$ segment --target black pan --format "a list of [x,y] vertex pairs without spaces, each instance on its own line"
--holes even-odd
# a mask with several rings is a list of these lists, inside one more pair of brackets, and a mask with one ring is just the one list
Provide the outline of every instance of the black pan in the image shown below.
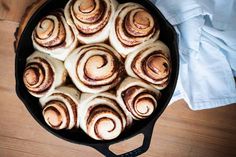
[[80,130],[63,130],[59,131],[51,129],[45,122],[41,113],[41,108],[38,99],[30,95],[24,85],[23,80],[23,73],[26,63],[26,59],[34,50],[31,39],[31,35],[33,30],[42,17],[46,16],[49,12],[54,10],[58,8],[63,8],[68,1],[69,0],[47,0],[33,15],[26,26],[20,38],[18,46],[16,49],[15,66],[16,88],[16,92],[18,96],[22,101],[25,105],[28,110],[38,123],[54,135],[70,142],[86,145],[94,148],[106,156],[112,157],[113,156],[118,156],[108,149],[110,145],[111,145],[130,138],[138,134],[143,134],[144,138],[142,146],[136,149],[119,156],[136,156],[141,154],[147,151],[149,147],[155,122],[165,109],[169,102],[173,94],[176,84],[178,75],[179,67],[179,57],[177,43],[177,35],[174,29],[168,21],[164,17],[158,9],[148,0],[117,0],[121,3],[131,1],[139,3],[148,9],[155,17],[159,23],[161,31],[160,38],[171,50],[172,70],[169,84],[167,88],[162,91],[162,97],[159,103],[157,110],[147,119],[134,123],[130,129],[124,132],[117,138],[113,140],[107,141],[97,141],[92,139],[79,129]]

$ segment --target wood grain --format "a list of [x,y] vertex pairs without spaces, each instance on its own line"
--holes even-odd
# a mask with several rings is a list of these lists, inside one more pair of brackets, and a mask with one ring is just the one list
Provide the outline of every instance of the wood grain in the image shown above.
[[21,18],[20,22],[18,23],[20,23],[18,28],[16,29],[15,36],[16,39],[14,43],[14,48],[16,49],[18,47],[18,43],[20,39],[20,37],[23,31],[27,24],[27,23],[33,14],[46,0],[35,0],[32,4],[28,5],[28,6],[25,11]]
[[18,22],[20,22],[22,16],[25,11],[25,9],[35,1],[36,0],[0,0],[0,19],[3,20]]
[[[14,58],[15,56],[13,47],[14,37],[14,33],[19,24],[20,19],[28,5],[34,2],[33,0],[21,0],[20,2],[15,0],[0,0],[0,35],[1,33],[0,44],[0,75],[0,157],[62,157],[66,156],[77,157],[103,156],[94,149],[86,146],[73,144],[62,140],[52,135],[45,130],[33,119],[15,93],[14,66]],[[155,126],[150,148],[146,153],[140,156],[147,157],[196,157],[230,157],[236,156],[236,105],[232,105],[215,109],[200,111],[191,111],[182,100],[168,107],[164,113],[157,122]],[[113,146],[111,149],[118,153],[122,153],[140,145],[142,136],[139,136]]]

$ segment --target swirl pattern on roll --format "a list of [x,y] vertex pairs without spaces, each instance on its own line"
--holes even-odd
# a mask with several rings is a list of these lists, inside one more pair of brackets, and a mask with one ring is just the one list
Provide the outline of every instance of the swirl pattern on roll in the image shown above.
[[61,85],[66,81],[67,73],[66,69],[65,69],[63,64],[61,61],[54,59],[48,55],[47,54],[36,51],[31,55],[27,58],[27,61],[25,69],[23,73],[23,81],[30,94],[36,97],[41,97],[48,93],[48,92]]
[[84,132],[94,139],[99,140],[110,140],[115,138],[119,136],[125,128],[127,126],[126,117],[126,116],[124,112],[119,105],[116,100],[116,98],[113,94],[109,93],[89,94],[85,94],[84,92],[81,96],[81,102],[80,102],[82,113],[78,116],[80,116],[80,125]]
[[44,97],[40,98],[40,102],[43,108],[43,112],[42,112],[45,122],[52,128],[57,130],[66,129],[78,128],[79,127],[79,123],[78,114],[79,106],[80,92],[74,88],[72,87],[66,86],[62,86],[53,91],[48,95]]
[[115,17],[113,21],[112,26],[110,33],[109,39],[112,46],[120,53],[124,56],[125,56],[129,53],[136,50],[142,46],[151,43],[155,41],[159,38],[160,31],[159,26],[154,17],[142,6],[136,3],[124,3],[119,6],[115,14]]
[[158,101],[161,95],[161,94],[158,90],[151,86],[138,79],[129,77],[122,82],[117,91],[117,99],[122,108],[125,108],[127,113],[129,113],[129,117],[131,117],[136,120],[139,120],[144,119],[148,117],[154,112],[158,105]]
[[109,46],[105,44],[92,44],[90,45],[86,45],[79,48],[72,52],[65,61],[65,66],[72,80],[79,90],[89,93],[97,93],[101,92],[106,91],[116,86],[121,80],[123,76],[124,70],[123,59],[114,49]]
[[90,44],[100,42],[102,42],[108,39],[110,29],[112,20],[116,9],[118,4],[116,0],[70,0],[67,4],[64,11],[65,12],[65,16],[68,23],[73,29],[73,30],[77,36],[79,41],[84,44]]
[[133,77],[139,78],[151,84],[158,89],[161,90],[167,87],[169,80],[171,72],[170,49],[161,41],[157,41],[153,43],[145,46],[140,49],[140,50],[133,53],[130,53],[127,57],[125,63],[125,67],[128,74],[129,75]]
[[74,50],[78,43],[78,41],[69,25],[66,22],[63,12],[60,10],[51,13],[45,17],[41,19],[36,27],[33,32],[32,35],[33,46],[38,50],[42,52],[50,54],[51,56],[60,60],[65,60],[69,53]]

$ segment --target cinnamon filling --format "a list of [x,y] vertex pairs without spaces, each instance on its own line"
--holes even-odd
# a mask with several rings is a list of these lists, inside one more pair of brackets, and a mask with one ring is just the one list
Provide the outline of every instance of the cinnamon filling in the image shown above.
[[55,93],[51,95],[54,96],[63,97],[65,99],[67,99],[65,100],[69,103],[67,104],[70,104],[71,108],[72,108],[73,116],[69,116],[72,118],[74,118],[75,124],[76,126],[77,122],[77,118],[78,120],[77,116],[78,118],[77,111],[77,106],[75,102],[73,101],[75,100],[73,100],[68,96],[62,93]]
[[125,102],[127,110],[131,112],[131,106],[133,105],[129,105],[132,103],[133,92],[134,93],[140,89],[140,87],[136,86],[134,86],[129,88],[123,92],[122,93],[123,101]]
[[[169,76],[170,72],[170,63],[168,58],[163,54],[161,50],[157,51],[156,51],[143,58],[140,57],[140,55],[137,55],[134,59],[131,65],[132,68],[135,74],[146,81],[151,83],[156,84],[155,82],[164,82],[161,84],[163,85],[159,84],[161,86],[166,84],[168,81]],[[138,54],[141,54],[143,53],[147,50],[145,49]]]
[[137,99],[134,99],[133,106],[134,110],[137,115],[136,117],[140,119],[145,118],[151,115],[155,108],[156,108],[155,104],[157,100],[156,101],[155,96],[149,93],[144,93],[146,92],[142,93],[141,93],[135,97]]
[[115,21],[115,29],[118,39],[124,47],[132,47],[140,44],[145,41],[149,39],[158,31],[159,27],[158,25],[152,16],[145,9],[141,8],[136,8],[132,10],[130,10],[123,18],[120,14],[128,8],[129,6],[123,8],[118,16]]
[[129,12],[125,18],[124,26],[126,31],[130,36],[139,37],[146,37],[151,34],[151,33],[154,28],[154,21],[151,15],[146,11],[142,9],[137,9],[137,13],[136,10]]
[[54,26],[54,21],[46,17],[47,18],[43,18],[39,23],[39,28],[41,29],[36,29],[36,34],[38,38],[42,39],[46,39],[51,36],[51,35],[53,32],[55,25]]
[[[54,12],[49,15],[41,20],[38,25],[35,29],[33,33],[33,38],[36,43],[41,46],[48,49],[53,49],[65,46],[66,44],[66,32],[64,24],[62,18],[63,18],[63,14],[60,12]],[[49,17],[52,16],[56,17],[55,21],[51,18]],[[56,26],[56,22],[57,20],[58,24]],[[72,35],[73,40],[74,39],[74,35]],[[72,31],[71,28],[70,31]],[[51,38],[50,40],[48,39]],[[55,33],[56,31],[56,35]]]
[[24,77],[25,83],[29,84],[30,85],[34,85],[38,83],[39,79],[39,74],[40,76],[38,69],[34,68],[30,68],[26,69],[24,73]]
[[[83,53],[78,60],[77,63],[76,73],[78,78],[79,79],[87,86],[91,88],[96,88],[101,86],[110,85],[110,84],[115,85],[120,81],[123,73],[124,73],[124,69],[123,65],[119,59],[108,49],[104,47],[100,46],[95,49],[92,47],[86,47],[80,51]],[[82,64],[81,62],[87,53],[91,53],[93,54],[91,57],[87,58],[85,64]],[[83,76],[78,75],[80,70],[81,72],[81,68],[83,68],[84,74]],[[108,54],[105,54],[99,55],[99,51]],[[96,54],[96,50],[98,54],[97,56]]]
[[45,120],[49,125],[50,126],[55,129],[63,129],[68,127],[69,125],[70,120],[69,113],[65,106],[64,106],[63,102],[57,101],[58,100],[53,100],[48,102],[43,110],[43,115]]
[[85,37],[88,36],[95,34],[101,31],[105,27],[109,20],[111,15],[111,8],[108,8],[109,5],[104,1],[103,0],[99,0],[99,1],[97,4],[95,0],[87,0],[83,2],[75,1],[71,4],[71,9],[70,7],[73,22],[78,30],[79,30],[80,35],[85,36]]
[[85,75],[94,80],[100,80],[108,78],[112,75],[114,67],[113,67],[114,65],[110,63],[114,61],[108,61],[106,56],[91,56],[93,57],[89,58],[85,65]]
[[73,16],[78,20],[83,23],[88,23],[86,24],[94,23],[99,20],[102,16],[104,11],[104,3],[100,2],[98,3],[97,4],[95,0],[88,0],[81,2],[79,1],[75,1],[72,5],[71,7]]
[[25,85],[30,92],[38,94],[42,93],[46,91],[50,88],[54,81],[54,73],[52,69],[50,64],[44,59],[37,57],[35,59],[36,61],[32,63],[29,63],[26,67],[23,78],[24,82]]
[[45,109],[44,113],[44,117],[51,126],[55,128],[60,126],[62,123],[63,118],[62,117],[60,113],[56,108],[52,107],[49,107]]
[[141,12],[136,13],[134,17],[134,23],[137,28],[141,29],[145,29],[150,26],[150,22],[149,17],[151,17],[151,16],[148,12],[144,11],[139,11]]
[[[123,124],[121,116],[113,109],[106,105],[102,104],[100,104],[95,107],[91,107],[87,110],[90,112],[88,112],[86,117],[88,117],[87,120],[87,128],[88,132],[91,132],[93,130],[97,137],[101,139],[106,139],[106,136],[110,136],[105,134],[110,133],[112,134],[117,128],[117,124],[118,125],[111,117],[107,117],[105,116],[111,114],[115,117],[119,119],[120,127],[122,129],[115,133],[115,134],[119,133],[120,134],[123,128]],[[99,119],[97,118],[100,117]],[[94,128],[91,127],[93,126]],[[115,101],[114,103],[116,103]]]
[[153,55],[149,57],[146,62],[145,69],[146,73],[152,78],[156,80],[160,78],[166,78],[164,77],[168,76],[169,72],[169,66],[168,66],[169,64],[167,58],[166,58],[163,56],[155,55]]
[[81,12],[85,13],[89,13],[94,10],[94,9],[96,5],[94,0],[85,0],[87,1],[83,1],[80,6],[81,7],[79,7]]
[[134,86],[130,87],[124,91],[121,94],[126,107],[128,111],[132,113],[132,115],[138,119],[142,119],[149,116],[153,112],[156,107],[156,103],[158,98],[156,94],[154,92],[147,90],[142,87],[138,86]]
[[153,101],[150,99],[143,98],[138,100],[137,99],[136,105],[137,113],[140,115],[144,115],[148,113],[150,109],[149,110],[148,106],[152,106],[153,105]]
[[[97,121],[95,124],[95,131],[97,135],[101,138],[102,136],[99,131],[99,130],[103,129],[107,131],[109,133],[110,133],[115,130],[116,126],[115,121],[110,118],[104,117],[98,120]],[[104,128],[105,127],[107,128]]]

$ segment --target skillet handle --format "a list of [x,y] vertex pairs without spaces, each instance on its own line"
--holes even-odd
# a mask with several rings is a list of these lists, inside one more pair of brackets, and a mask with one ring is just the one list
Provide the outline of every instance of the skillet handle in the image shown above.
[[94,148],[104,155],[104,156],[109,157],[135,157],[144,153],[147,151],[150,145],[152,135],[153,131],[153,128],[155,124],[155,120],[152,120],[146,127],[141,130],[138,134],[143,134],[144,136],[143,145],[129,152],[123,153],[125,154],[117,155],[114,153],[109,149],[110,145],[108,144],[100,144],[92,146]]

